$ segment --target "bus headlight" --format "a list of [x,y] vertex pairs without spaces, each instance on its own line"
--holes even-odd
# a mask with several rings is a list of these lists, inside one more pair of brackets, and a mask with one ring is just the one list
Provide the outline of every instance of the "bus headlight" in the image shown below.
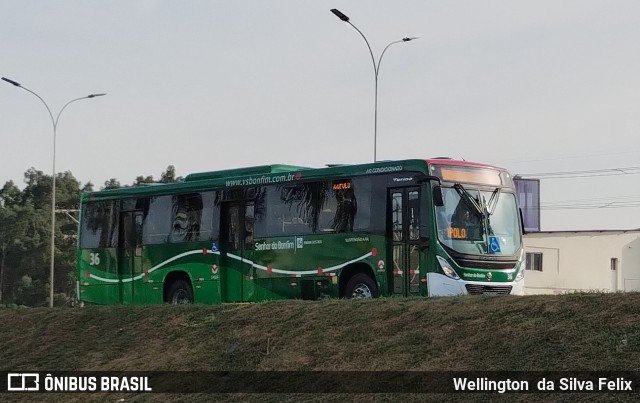
[[448,261],[440,256],[436,256],[437,259],[441,268],[445,275],[455,280],[459,280],[460,278],[452,267],[448,262]]

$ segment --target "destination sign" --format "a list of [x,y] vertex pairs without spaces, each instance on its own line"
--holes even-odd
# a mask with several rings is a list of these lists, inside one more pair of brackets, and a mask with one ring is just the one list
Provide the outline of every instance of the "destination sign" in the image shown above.
[[352,188],[352,186],[351,182],[342,182],[338,183],[334,183],[333,185],[333,189],[334,191],[341,190],[347,190]]
[[432,170],[435,175],[441,178],[441,180],[445,182],[464,183],[470,183],[494,186],[500,186],[503,184],[499,171],[485,168],[461,167],[437,166],[433,166]]
[[[461,227],[459,226],[454,226],[446,227],[446,232],[442,236],[448,239],[456,240],[477,241],[483,241],[483,232],[480,227],[472,225],[472,226]],[[499,245],[497,249],[499,252]]]
[[447,234],[450,239],[467,239],[467,229],[465,228],[453,227],[449,227],[447,230]]

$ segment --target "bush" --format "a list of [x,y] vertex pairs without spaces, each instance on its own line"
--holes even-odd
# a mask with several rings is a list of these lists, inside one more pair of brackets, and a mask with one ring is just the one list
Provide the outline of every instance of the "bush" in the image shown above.
[[14,309],[25,308],[27,307],[23,305],[18,305],[14,303],[10,304],[0,304],[0,308],[10,309]]

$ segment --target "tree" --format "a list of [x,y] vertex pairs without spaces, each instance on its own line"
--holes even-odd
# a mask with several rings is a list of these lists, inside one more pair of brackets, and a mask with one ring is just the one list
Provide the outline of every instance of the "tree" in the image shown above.
[[41,171],[37,170],[33,167],[30,167],[24,175],[24,181],[27,185],[23,191],[23,197],[25,202],[30,202],[34,205],[44,209],[44,208],[50,204],[51,200],[52,178]]
[[[0,210],[0,270],[2,299],[4,303],[15,300],[20,278],[27,273],[31,278],[46,279],[47,256],[50,218],[50,212],[34,208],[31,202],[21,195],[22,205],[13,205],[6,203]],[[37,286],[44,285],[43,281],[38,281]]]
[[21,277],[17,290],[15,302],[20,305],[35,306],[43,305],[43,302],[46,301],[47,293],[47,288],[40,279],[33,280],[28,274]]
[[[18,303],[33,306],[46,305],[49,288],[50,246],[51,232],[51,200],[52,178],[32,166],[24,174],[25,187],[22,191],[11,181],[6,182],[0,190],[0,303]],[[61,210],[56,217],[55,238],[55,267],[54,288],[60,297],[65,297],[75,290],[76,265],[77,225],[67,214],[78,210],[81,193],[93,191],[94,185],[89,181],[83,186],[69,171],[56,174],[56,209]],[[161,176],[160,183],[173,183],[183,178],[176,178],[174,165],[170,165]],[[141,176],[136,177],[134,185],[137,186],[155,182],[152,176]],[[112,178],[104,183],[104,189],[114,189],[123,187],[116,178]]]
[[7,281],[9,276],[7,275],[10,253],[14,252],[13,243],[14,245],[14,232],[16,224],[16,209],[19,208],[22,198],[22,193],[12,181],[7,181],[0,191],[0,304],[4,303],[5,299],[5,290]]
[[12,207],[7,207],[0,204],[0,304],[4,303],[5,275],[5,270],[9,253],[11,249],[13,238],[11,235],[10,230],[15,222],[15,213]]
[[19,205],[21,202],[22,197],[22,193],[18,187],[11,180],[6,183],[0,191],[0,207],[11,207]]
[[83,193],[89,192],[93,192],[94,190],[94,186],[92,182],[90,181],[83,186],[83,187],[81,191]]
[[[52,286],[49,281],[51,224],[51,200],[52,178],[32,167],[24,173],[25,187],[22,191],[10,181],[5,184],[0,192],[0,301],[4,303],[8,301],[31,305],[45,305],[48,288]],[[70,172],[56,174],[56,209],[64,211],[58,213],[55,230],[55,290],[67,291],[75,289],[75,248],[77,236],[77,226],[68,215],[78,210],[81,192],[80,184]]]
[[153,176],[150,175],[146,177],[145,177],[141,175],[139,176],[138,176],[133,184],[134,187],[139,186],[143,186],[144,184],[155,183]]
[[55,268],[55,285],[54,290],[59,293],[66,299],[70,292],[75,292],[76,262],[76,257],[75,250],[77,243],[77,228],[76,217],[79,210],[79,202],[82,191],[80,187],[80,182],[75,179],[75,177],[68,171],[57,175],[56,200],[56,206],[58,210],[64,210],[58,212],[56,217]]
[[176,178],[175,167],[174,165],[169,165],[166,170],[166,171],[161,174],[161,178],[159,182],[162,183],[174,183],[182,180],[184,178],[180,177]]
[[120,188],[122,187],[120,183],[117,179],[113,178],[112,178],[107,181],[105,181],[103,190],[111,189],[115,189]]
[[80,182],[68,171],[57,175],[56,180],[56,209],[67,209],[77,210],[79,206],[79,199],[81,195]]

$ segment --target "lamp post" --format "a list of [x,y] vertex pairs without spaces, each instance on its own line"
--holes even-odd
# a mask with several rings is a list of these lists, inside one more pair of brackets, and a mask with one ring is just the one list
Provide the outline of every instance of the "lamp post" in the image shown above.
[[50,116],[53,127],[53,156],[52,179],[52,196],[51,219],[51,237],[50,242],[51,246],[50,265],[50,297],[49,306],[53,308],[54,290],[54,273],[55,251],[55,223],[56,187],[56,138],[58,121],[65,108],[70,104],[77,101],[106,95],[106,93],[91,94],[83,97],[73,99],[67,102],[60,110],[55,119],[48,105],[43,98],[33,91],[10,79],[3,77],[1,79],[17,87],[24,89],[37,97],[45,106]]
[[379,58],[377,64],[376,63],[375,57],[368,41],[364,34],[354,25],[350,21],[348,16],[336,9],[329,10],[340,19],[353,27],[364,39],[370,52],[373,64],[375,79],[375,96],[374,119],[374,162],[377,162],[377,116],[378,94],[378,77],[380,69],[380,63],[387,49],[392,45],[398,43],[408,42],[420,38],[418,37],[405,37],[399,40],[393,41],[386,45]]

